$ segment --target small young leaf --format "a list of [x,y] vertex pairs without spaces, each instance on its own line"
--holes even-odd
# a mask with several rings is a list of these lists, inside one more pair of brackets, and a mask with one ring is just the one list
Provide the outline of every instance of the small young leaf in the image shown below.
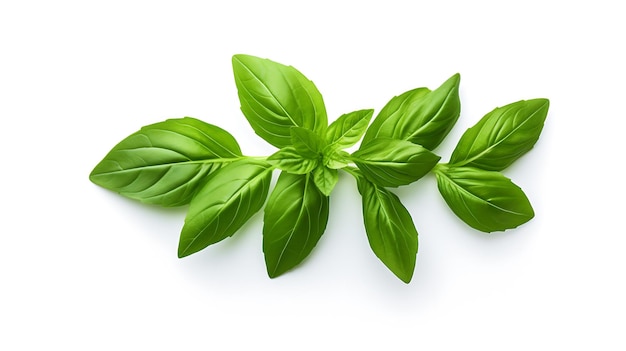
[[532,148],[540,136],[547,114],[549,106],[549,99],[534,99],[532,100],[520,101],[495,109],[486,115],[474,126],[470,128],[464,133],[452,154],[449,165],[460,166],[472,166],[487,170],[499,171],[504,169]]
[[333,169],[339,169],[345,167],[349,164],[350,160],[350,154],[342,150],[337,150],[329,152],[328,151],[323,154],[323,164],[327,167]]
[[322,141],[321,141],[319,136],[312,131],[308,129],[300,127],[293,127],[290,129],[292,144],[296,151],[301,155],[307,158],[314,159],[321,158]]
[[371,248],[377,257],[399,278],[407,284],[411,281],[414,270],[418,248],[418,234],[410,214],[402,204],[397,196],[388,190],[369,181],[355,170],[350,172],[356,177],[359,191],[362,196],[363,218],[367,236]]
[[291,145],[290,127],[297,126],[309,129],[321,135],[327,126],[327,117],[324,103],[321,95],[313,83],[295,68],[264,59],[248,55],[234,55],[232,61],[235,80],[241,105],[241,110],[257,134],[271,144],[279,148]]
[[443,165],[439,165],[435,170],[439,190],[448,205],[457,216],[473,228],[485,232],[501,231],[517,227],[535,217],[531,204],[521,188],[520,188],[499,172],[483,170],[471,167],[450,167]]
[[307,257],[320,239],[326,227],[329,213],[329,202],[328,197],[323,195],[314,184],[311,174],[298,175],[282,172],[271,195],[265,208],[263,235],[263,248],[268,275],[273,278],[283,274],[297,265]]
[[322,165],[320,165],[313,170],[313,178],[314,182],[320,191],[326,196],[330,195],[338,180],[338,173],[337,169],[328,168]]
[[305,158],[296,151],[294,147],[284,147],[266,159],[271,164],[284,171],[295,174],[303,174],[311,172],[318,167],[319,161],[318,159],[313,159]]
[[356,111],[342,115],[329,126],[326,132],[326,148],[330,151],[347,148],[356,144],[363,135],[366,130],[370,120],[373,114],[374,110],[369,109]]
[[142,202],[164,206],[176,206],[188,204],[195,192],[203,183],[206,176],[226,164],[242,157],[239,146],[231,134],[220,128],[190,117],[172,119],[143,127],[117,144],[91,172],[90,179],[93,183],[119,193],[124,196],[142,201]]
[[268,194],[273,167],[262,161],[251,159],[244,159],[228,165],[215,173],[193,199],[190,205],[181,234],[178,249],[178,257],[184,257],[199,251],[232,235],[254,214],[261,209]]
[[363,143],[366,143],[376,138],[390,138],[409,141],[423,146],[431,151],[440,144],[455,124],[460,114],[460,101],[458,92],[460,80],[460,74],[455,74],[434,91],[430,91],[426,88],[417,88],[395,97],[385,106],[374,120],[364,136]]
[[421,146],[407,141],[383,138],[377,138],[365,144],[362,144],[361,148],[352,154],[351,159],[358,167],[366,178],[380,186],[389,187],[394,187],[409,184],[419,179],[429,172],[437,163],[441,158],[425,148]]

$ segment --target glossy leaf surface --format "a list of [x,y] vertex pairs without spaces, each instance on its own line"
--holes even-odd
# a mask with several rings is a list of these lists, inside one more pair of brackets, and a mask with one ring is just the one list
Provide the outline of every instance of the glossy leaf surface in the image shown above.
[[429,172],[437,163],[441,158],[420,145],[401,140],[377,138],[368,143],[361,146],[361,148],[352,154],[351,159],[358,167],[366,178],[378,185],[388,187],[394,187],[409,184],[419,179]]
[[265,208],[263,235],[263,248],[268,275],[273,278],[283,274],[297,265],[307,257],[320,239],[326,227],[329,213],[329,202],[328,197],[323,195],[314,183],[311,174],[298,175],[282,172],[271,195]]
[[376,138],[389,138],[409,141],[423,146],[431,151],[440,144],[455,124],[460,114],[460,101],[458,92],[460,80],[460,74],[455,74],[434,91],[424,88],[418,88],[404,93],[393,98],[380,112],[368,129],[363,139],[364,144]]
[[241,105],[241,110],[257,134],[271,144],[279,148],[291,145],[291,139],[290,128],[295,126],[309,129],[321,135],[327,126],[327,116],[322,96],[313,83],[295,68],[277,63],[270,60],[248,55],[234,55],[232,61],[235,80]]
[[338,181],[338,173],[337,169],[328,168],[322,165],[320,165],[313,170],[313,179],[315,184],[318,188],[325,196],[329,196],[334,188]]
[[322,141],[320,137],[312,131],[308,129],[300,127],[294,127],[290,129],[292,144],[295,150],[304,157],[314,159],[321,158],[322,145]]
[[238,143],[229,133],[220,128],[190,117],[172,119],[143,127],[117,144],[91,172],[90,179],[93,183],[126,196],[143,202],[165,206],[177,206],[187,204],[197,190],[203,183],[207,175],[226,164],[242,157]]
[[322,161],[325,166],[332,169],[339,169],[347,166],[350,162],[350,154],[342,150],[336,150],[334,151],[326,152],[324,153]]
[[504,169],[532,148],[538,139],[542,131],[549,107],[549,102],[546,98],[520,101],[495,109],[486,115],[474,126],[470,128],[464,133],[452,154],[449,164],[457,166],[471,166],[483,169],[496,171]]
[[250,217],[261,209],[267,197],[271,180],[272,167],[265,162],[252,159],[245,159],[230,164],[213,174],[207,183],[197,194],[191,202],[180,237],[178,252],[179,257],[187,256],[201,250],[234,234]]
[[377,257],[399,278],[406,283],[411,282],[415,266],[418,249],[418,234],[410,214],[400,201],[398,197],[388,190],[369,181],[357,173],[356,177],[359,191],[362,197],[363,218],[367,236],[371,248]]
[[269,157],[268,157],[267,161],[283,171],[296,174],[304,174],[312,171],[319,165],[319,160],[306,158],[296,151],[294,147],[286,147],[281,149]]
[[347,148],[353,146],[361,139],[367,128],[374,111],[370,109],[356,111],[342,115],[329,126],[326,133],[326,147],[330,150],[335,150]]
[[448,205],[457,216],[473,228],[485,232],[502,231],[516,227],[528,221],[534,217],[534,212],[528,199],[522,190],[509,179],[499,172],[482,170],[470,167],[449,167],[441,165],[437,167],[435,171],[439,190]]

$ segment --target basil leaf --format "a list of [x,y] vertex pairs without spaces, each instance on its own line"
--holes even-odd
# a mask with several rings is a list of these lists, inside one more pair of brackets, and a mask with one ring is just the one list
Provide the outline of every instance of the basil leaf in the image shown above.
[[278,276],[293,268],[306,258],[320,239],[326,227],[329,213],[329,202],[328,197],[323,195],[318,189],[313,182],[311,174],[298,175],[282,172],[278,179],[275,187],[271,194],[265,209],[263,235],[263,248],[268,275],[273,278]]
[[509,179],[500,173],[493,171],[487,171],[470,167],[451,167],[439,165],[435,170],[439,190],[447,204],[458,217],[473,228],[485,232],[502,231],[516,227],[528,221],[534,217],[532,206],[523,191]]
[[342,115],[329,126],[326,132],[326,137],[327,149],[332,150],[344,149],[354,145],[358,142],[365,132],[373,114],[374,110],[369,109],[356,111]]
[[361,146],[362,147],[351,155],[351,159],[358,167],[366,178],[380,186],[393,187],[409,184],[419,179],[429,172],[437,163],[441,158],[423,147],[407,141],[391,139],[386,139],[379,138],[371,141]]
[[199,251],[232,235],[254,214],[262,207],[268,194],[273,167],[262,161],[251,159],[245,159],[230,164],[215,173],[201,190],[197,194],[191,202],[180,237],[178,252],[178,257],[184,257]]
[[312,131],[305,128],[299,127],[293,127],[290,129],[292,144],[296,151],[301,155],[308,158],[315,159],[321,157],[321,149],[322,149],[320,137]]
[[377,257],[399,278],[407,284],[411,281],[414,270],[418,248],[418,234],[410,214],[397,196],[388,190],[369,181],[355,170],[350,172],[355,176],[362,199],[363,217],[366,232],[370,246]]
[[274,154],[268,157],[267,161],[271,164],[284,171],[296,174],[304,174],[312,171],[319,165],[319,160],[305,158],[296,151],[294,147],[285,147]]
[[296,126],[307,128],[321,135],[327,126],[327,116],[322,96],[313,83],[297,70],[290,66],[286,66],[269,60],[247,55],[234,55],[232,61],[235,80],[241,105],[241,110],[257,134],[271,144],[279,148],[291,145],[291,139],[290,128]]
[[328,149],[323,155],[323,164],[327,167],[333,169],[338,169],[346,167],[350,161],[350,154],[346,152],[341,150],[337,150],[328,152]]
[[338,173],[337,169],[328,168],[323,166],[324,165],[320,165],[313,170],[313,179],[315,184],[318,188],[325,196],[329,196],[334,188],[338,181]]
[[486,115],[474,126],[470,128],[464,133],[452,154],[449,164],[457,166],[472,166],[487,170],[499,171],[504,169],[532,148],[540,136],[547,114],[549,106],[549,99],[534,99],[532,100],[520,101],[495,109]]
[[189,203],[197,188],[202,185],[206,176],[226,164],[242,157],[239,146],[231,134],[220,128],[190,117],[166,120],[166,121],[146,126],[118,143],[91,172],[90,179],[93,183],[119,193],[124,196],[147,203],[165,206],[177,206]]
[[393,98],[381,111],[368,129],[363,140],[364,144],[376,138],[390,138],[409,141],[423,146],[431,151],[440,144],[455,124],[460,114],[460,101],[458,92],[460,80],[460,74],[455,74],[434,91],[430,91],[426,88],[418,88],[404,93]]

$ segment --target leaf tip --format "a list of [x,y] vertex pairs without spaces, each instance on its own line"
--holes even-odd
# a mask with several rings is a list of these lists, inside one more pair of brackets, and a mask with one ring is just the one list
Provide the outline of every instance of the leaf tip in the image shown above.
[[411,265],[400,267],[395,267],[392,271],[390,266],[387,267],[394,273],[394,275],[407,285],[411,282],[414,272],[415,266],[415,260]]
[[177,253],[178,259],[183,258],[189,255],[191,253],[187,253],[186,250],[181,249],[181,247],[180,246]]
[[461,78],[460,73],[455,73],[443,83],[444,87],[446,85],[450,85],[454,86],[458,88],[460,81]]
[[409,275],[405,276],[398,276],[402,282],[403,281],[405,284],[409,284],[411,282],[412,278],[412,271]]
[[95,167],[94,170],[91,171],[89,175],[89,179],[92,183],[97,184],[95,180]]
[[539,99],[535,99],[542,105],[542,108],[545,107],[546,111],[549,109],[550,104],[550,100],[546,98],[537,98]]
[[280,274],[275,272],[271,272],[268,268],[267,272],[268,276],[270,279],[274,279],[278,277],[279,275],[280,277]]
[[190,245],[184,245],[182,241],[180,241],[179,244],[177,254],[178,258],[183,258],[188,256],[192,254],[198,250],[192,250]]
[[241,59],[249,55],[241,54],[234,54],[232,57],[232,62],[237,62],[241,61]]
[[409,270],[409,267],[392,267],[386,264],[385,264],[390,271],[399,279],[404,283],[408,285],[411,281],[413,276],[415,266],[413,265]]
[[[533,98],[535,99],[522,100],[518,103],[524,104],[522,105],[525,106],[534,110],[544,110],[546,114],[548,110],[550,103],[549,99],[545,98]],[[514,103],[513,104],[509,104],[509,105],[513,105]]]
[[233,55],[231,60],[233,68],[234,69],[245,67],[250,60],[255,59],[257,58],[255,57],[250,55],[244,54],[237,54]]
[[102,163],[98,163],[89,174],[89,179],[92,183],[97,185],[100,186],[105,187],[102,182],[98,180],[98,175],[100,175],[101,171],[100,172],[101,164]]
[[318,188],[324,196],[329,197],[332,192],[333,188],[328,187],[326,188],[320,189]]
[[268,275],[269,278],[272,279],[276,278],[285,273],[288,270],[283,268],[281,270],[279,264],[275,264],[273,265],[269,263],[266,258],[266,271]]

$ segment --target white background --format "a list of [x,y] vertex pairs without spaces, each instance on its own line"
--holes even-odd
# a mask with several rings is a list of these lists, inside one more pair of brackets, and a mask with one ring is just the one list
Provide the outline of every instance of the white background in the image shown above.
[[[196,2],[128,1],[3,1],[0,5],[0,201],[0,350],[272,349],[277,350],[355,349],[496,350],[624,350],[626,346],[624,191],[625,12],[619,1],[484,1],[336,2],[245,1]],[[144,125],[176,117],[193,116],[227,129],[239,140],[246,155],[268,155],[274,150],[254,134],[240,112],[229,60],[234,53],[246,53],[293,65],[315,82],[325,98],[330,120],[355,109],[380,108],[393,96],[419,86],[435,88],[455,72],[461,72],[462,117],[438,152],[446,161],[462,132],[493,108],[522,99],[545,97],[552,101],[544,133],[534,149],[504,172],[525,190],[537,214],[532,221],[515,230],[488,235],[474,231],[458,220],[439,197],[433,175],[397,191],[413,216],[421,239],[414,279],[408,286],[393,276],[371,252],[362,225],[360,201],[353,179],[343,174],[331,199],[331,214],[326,233],[310,257],[296,269],[274,280],[266,276],[261,247],[262,213],[257,214],[235,236],[183,260],[175,256],[186,209],[166,210],[140,204],[89,183],[88,174],[113,145]]]

